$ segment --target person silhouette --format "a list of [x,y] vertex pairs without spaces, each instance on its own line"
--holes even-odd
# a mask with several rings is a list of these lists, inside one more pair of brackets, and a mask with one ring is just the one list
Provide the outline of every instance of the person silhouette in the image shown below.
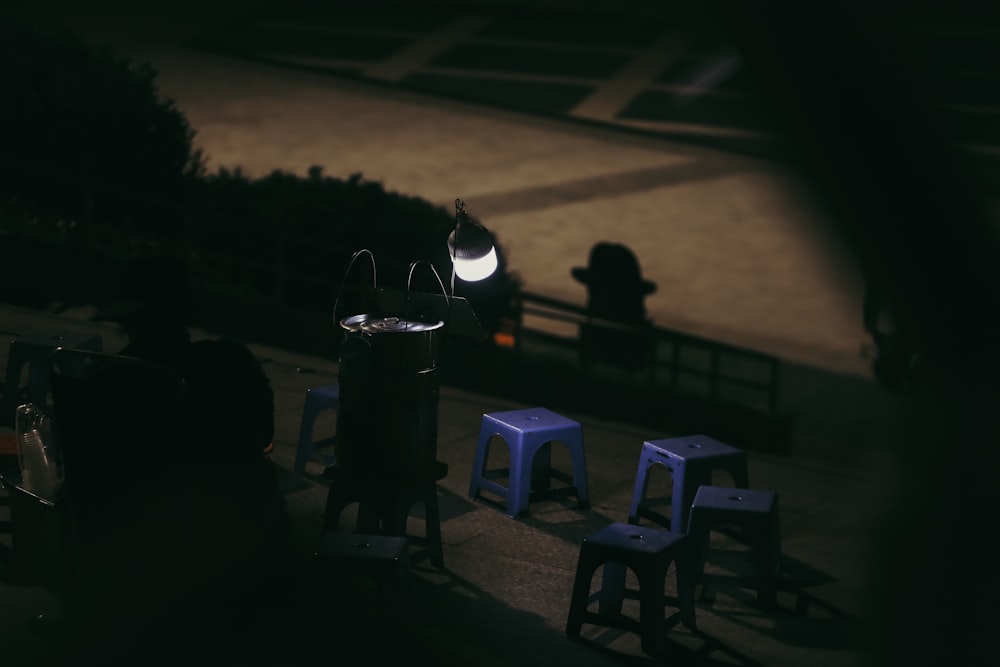
[[127,344],[117,353],[178,368],[187,353],[192,340],[188,328],[198,311],[187,272],[179,260],[166,256],[156,255],[128,260],[121,267],[115,292],[112,299],[98,310],[93,319],[116,323],[127,338]]
[[176,418],[181,421],[185,445],[176,454],[189,460],[178,468],[177,488],[184,488],[184,504],[191,508],[192,522],[198,523],[198,543],[191,545],[199,560],[198,580],[204,582],[205,609],[225,605],[238,615],[266,598],[261,592],[277,583],[279,561],[288,555],[291,522],[279,483],[278,470],[270,457],[275,429],[274,392],[267,374],[249,347],[241,341],[225,337],[193,340],[189,327],[199,310],[185,265],[170,256],[140,257],[123,265],[117,296],[94,316],[96,320],[116,322],[129,340],[117,353],[176,369],[186,386],[183,413]]
[[[650,364],[654,340],[650,334],[651,322],[647,317],[644,299],[656,290],[657,284],[642,277],[639,263],[633,251],[623,244],[605,241],[592,245],[587,267],[572,267],[571,274],[576,280],[586,285],[588,294],[586,314],[588,320],[580,326],[580,360],[587,372],[593,362],[607,362],[632,371],[652,369]],[[620,323],[626,327],[615,327],[605,323]]]
[[204,454],[208,456],[222,455],[228,457],[244,453],[251,456],[271,452],[274,429],[273,391],[268,377],[252,352],[243,342],[228,338],[204,339],[193,342],[189,327],[200,311],[188,273],[180,261],[170,256],[154,255],[132,259],[122,267],[117,295],[95,315],[95,320],[117,322],[128,341],[117,354],[166,365],[178,371],[186,380],[189,398],[189,426],[193,437],[214,442]]

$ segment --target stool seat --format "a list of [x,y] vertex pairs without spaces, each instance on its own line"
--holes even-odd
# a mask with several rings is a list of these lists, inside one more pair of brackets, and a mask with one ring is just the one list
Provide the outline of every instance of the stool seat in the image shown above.
[[303,475],[306,471],[306,465],[311,461],[318,461],[325,466],[335,463],[335,457],[330,449],[330,453],[319,452],[315,445],[314,434],[315,423],[319,414],[326,410],[339,408],[339,382],[334,382],[328,384],[308,388],[305,397],[297,444],[293,470],[296,474]]
[[[639,524],[641,519],[645,518],[676,532],[686,532],[691,503],[699,486],[713,483],[713,472],[720,470],[729,474],[734,486],[749,488],[746,452],[705,435],[688,436],[644,441],[642,446],[628,519],[628,523]],[[650,473],[654,465],[662,465],[671,473],[670,517],[653,509],[653,499],[647,497]]]
[[[507,516],[514,518],[528,513],[532,489],[547,489],[553,476],[568,478],[571,485],[561,490],[575,492],[579,508],[589,507],[589,495],[582,429],[580,423],[542,407],[487,413],[483,414],[468,493],[469,498],[476,499],[484,489],[504,499]],[[565,444],[570,454],[572,469],[571,479],[551,467],[551,445],[554,441]],[[510,462],[508,469],[489,468],[491,443],[495,437],[501,437],[509,448]],[[507,473],[508,485],[504,486],[495,480]]]
[[49,353],[58,347],[83,349],[92,351],[101,352],[103,347],[102,337],[98,334],[38,331],[11,339],[9,345],[1,411],[4,424],[13,427],[16,409],[20,403],[21,377],[24,368],[28,367],[27,390],[26,400],[40,407],[46,406],[50,387],[50,369]]
[[[433,468],[433,474],[426,476],[390,476],[382,477],[369,473],[363,473],[335,464],[327,468],[323,476],[330,481],[323,519],[323,533],[336,532],[344,509],[353,503],[359,504],[355,528],[357,532],[406,537],[414,548],[409,558],[414,564],[428,558],[438,568],[444,567],[442,538],[441,534],[437,482],[447,476],[448,464],[440,461]],[[423,535],[416,535],[406,529],[413,506],[423,503],[425,531]]]
[[709,554],[711,532],[726,527],[734,527],[738,531],[734,537],[749,546],[753,551],[755,566],[754,580],[758,600],[762,606],[771,607],[775,606],[780,572],[781,546],[778,507],[778,494],[772,491],[704,485],[697,490],[691,508],[688,531],[695,545],[696,561],[695,572],[696,582],[702,581],[704,568]]
[[[584,623],[625,630],[639,634],[643,653],[658,654],[667,629],[678,620],[692,629],[696,629],[693,594],[694,584],[693,557],[688,536],[659,528],[615,522],[584,538],[581,544],[565,633],[567,637],[578,638]],[[676,567],[676,596],[666,595],[666,578],[671,563]],[[639,600],[639,618],[622,614],[624,598]],[[600,589],[595,594],[590,591],[596,568],[604,565]],[[633,570],[638,582],[638,589],[626,588],[626,568]],[[667,620],[666,609],[669,603],[679,610]],[[599,604],[596,612],[588,609],[595,601]]]
[[[359,579],[366,579],[375,583],[378,595],[372,606],[376,609],[382,609],[404,620],[409,601],[410,569],[409,541],[406,537],[375,534],[332,532],[322,534],[315,557],[318,562],[322,588],[342,589],[330,591],[344,598],[346,594],[353,596],[357,592],[342,590]],[[356,606],[356,601],[352,601],[352,606]]]

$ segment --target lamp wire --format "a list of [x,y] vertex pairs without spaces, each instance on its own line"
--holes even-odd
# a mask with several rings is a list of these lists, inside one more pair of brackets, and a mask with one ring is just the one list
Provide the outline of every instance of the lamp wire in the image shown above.
[[455,267],[457,258],[456,255],[458,246],[459,230],[461,226],[461,220],[463,216],[467,215],[464,201],[460,198],[455,198],[455,205],[456,210],[455,217],[455,228],[453,232],[454,236],[451,251],[451,258],[452,262],[451,273],[451,295],[454,296],[456,271]]

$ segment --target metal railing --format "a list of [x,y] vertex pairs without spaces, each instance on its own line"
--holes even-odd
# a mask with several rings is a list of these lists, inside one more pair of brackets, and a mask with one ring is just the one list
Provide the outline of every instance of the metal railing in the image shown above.
[[[779,408],[781,365],[776,357],[755,351],[649,324],[644,325],[628,324],[591,316],[585,307],[543,295],[521,291],[517,297],[515,330],[513,338],[515,350],[523,350],[527,346],[547,346],[575,353],[580,360],[584,359],[580,331],[588,326],[621,333],[626,340],[647,342],[644,346],[649,352],[648,364],[644,365],[644,377],[636,376],[636,381],[646,382],[652,388],[662,388],[670,393],[699,394],[713,401],[743,405],[776,417]],[[597,366],[603,363],[599,361],[589,365]]]

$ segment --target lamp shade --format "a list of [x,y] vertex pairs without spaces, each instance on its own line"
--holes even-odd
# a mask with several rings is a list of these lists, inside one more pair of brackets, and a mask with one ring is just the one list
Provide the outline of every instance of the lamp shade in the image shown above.
[[456,203],[456,225],[448,239],[448,246],[456,275],[464,281],[478,281],[490,277],[498,268],[498,259],[491,235],[483,226],[470,218],[465,211],[463,204],[459,199]]
[[498,264],[498,260],[495,248],[491,246],[486,254],[477,258],[469,257],[463,258],[453,253],[452,258],[454,263],[456,275],[463,280],[471,282],[483,280],[490,276],[496,271]]

